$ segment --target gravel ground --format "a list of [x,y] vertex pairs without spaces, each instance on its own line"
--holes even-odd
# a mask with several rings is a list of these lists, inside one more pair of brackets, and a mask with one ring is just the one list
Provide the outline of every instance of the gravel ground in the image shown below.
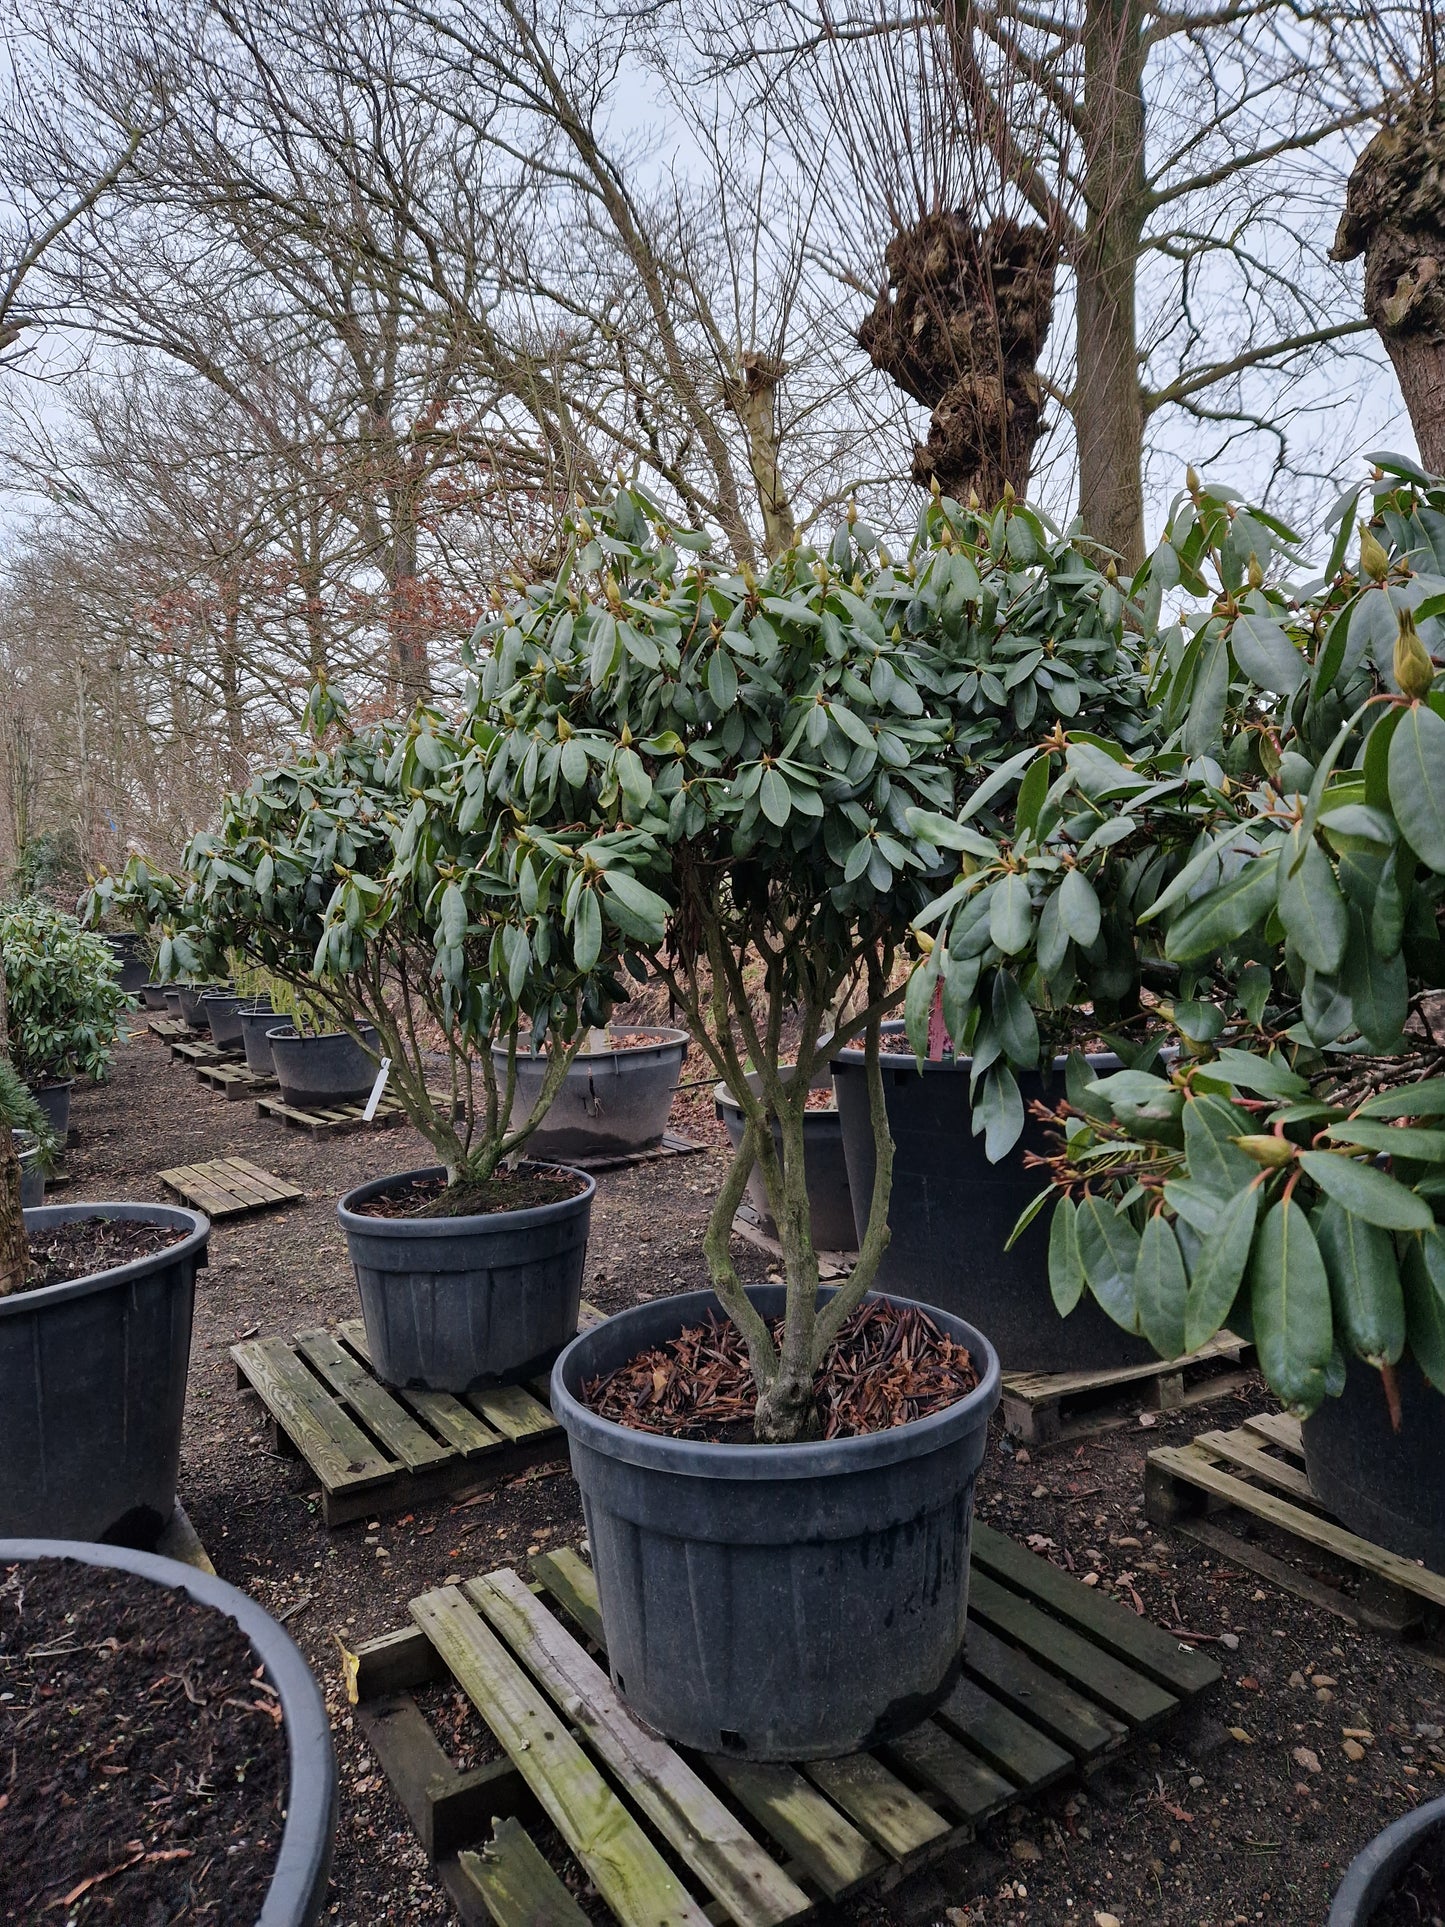
[[[1257,1386],[1211,1405],[1108,1433],[1083,1445],[1016,1453],[997,1433],[978,1491],[983,1517],[1162,1622],[1203,1636],[1226,1676],[1210,1700],[1119,1762],[998,1817],[972,1846],[879,1900],[838,1910],[848,1921],[974,1927],[1004,1923],[1178,1923],[1180,1927],[1239,1927],[1252,1922],[1323,1923],[1341,1867],[1384,1823],[1445,1788],[1445,1678],[1427,1659],[1299,1601],[1179,1534],[1152,1531],[1142,1519],[1143,1455],[1150,1445],[1237,1422],[1265,1403]],[[407,1127],[316,1142],[211,1093],[139,1030],[106,1086],[76,1090],[70,1187],[59,1198],[162,1198],[157,1170],[220,1155],[241,1155],[304,1189],[304,1204],[214,1228],[209,1269],[200,1275],[181,1476],[182,1499],[219,1572],[286,1620],[323,1683],[335,1727],[342,1798],[328,1917],[360,1927],[447,1922],[454,1917],[375,1761],[354,1727],[341,1683],[338,1649],[407,1623],[407,1599],[449,1577],[525,1561],[530,1550],[575,1542],[583,1530],[574,1488],[565,1472],[535,1473],[484,1495],[327,1532],[305,1467],[269,1452],[254,1400],[237,1394],[228,1346],[245,1335],[279,1334],[357,1314],[356,1294],[333,1202],[351,1184],[430,1161],[424,1142]],[[679,1096],[672,1127],[707,1141],[706,1152],[600,1178],[585,1291],[604,1310],[705,1283],[701,1235],[726,1154],[703,1084]],[[459,1761],[485,1755],[479,1724],[463,1705],[437,1708]],[[744,1276],[763,1277],[767,1261],[737,1246]]]

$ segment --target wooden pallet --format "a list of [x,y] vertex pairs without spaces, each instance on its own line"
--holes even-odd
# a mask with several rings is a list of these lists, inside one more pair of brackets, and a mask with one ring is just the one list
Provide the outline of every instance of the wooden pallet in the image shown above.
[[147,1027],[152,1034],[168,1044],[194,1041],[198,1035],[189,1025],[180,1020],[167,1017],[157,1017],[149,1020]]
[[[782,1250],[779,1240],[764,1230],[762,1219],[754,1206],[745,1198],[734,1216],[731,1231],[745,1243],[782,1264]],[[857,1251],[820,1251],[816,1253],[820,1282],[837,1282],[850,1274],[857,1260]]]
[[383,1097],[372,1120],[367,1120],[363,1115],[366,1103],[365,1099],[328,1108],[307,1109],[288,1104],[279,1097],[260,1096],[256,1101],[257,1114],[269,1117],[293,1129],[304,1130],[319,1138],[346,1134],[368,1126],[383,1129],[405,1121],[405,1111],[394,1098]]
[[1160,1446],[1147,1455],[1145,1473],[1146,1514],[1152,1522],[1181,1531],[1286,1590],[1351,1622],[1398,1636],[1438,1635],[1445,1627],[1445,1577],[1344,1529],[1314,1494],[1305,1468],[1299,1421],[1268,1412],[1248,1419],[1238,1429],[1200,1433],[1187,1447]]
[[244,1057],[241,1047],[223,1047],[204,1040],[188,1041],[174,1041],[170,1046],[172,1058],[183,1061],[198,1071],[209,1068],[233,1064]]
[[302,1191],[242,1158],[228,1157],[158,1172],[161,1182],[188,1203],[217,1221],[262,1211],[305,1199]]
[[240,1100],[254,1097],[274,1091],[277,1086],[276,1076],[253,1072],[244,1063],[226,1062],[215,1064],[200,1064],[196,1066],[198,1079],[230,1100]]
[[[741,1927],[779,1927],[865,1888],[886,1888],[938,1855],[966,1843],[989,1815],[1105,1758],[1218,1681],[1214,1663],[985,1526],[975,1523],[970,1620],[962,1679],[936,1716],[886,1748],[842,1760],[767,1766],[676,1750],[632,1718],[610,1683],[594,1577],[576,1551],[533,1559],[534,1587],[508,1568],[412,1600],[412,1626],[366,1643],[348,1664],[359,1721],[467,1927],[493,1920],[501,1927],[576,1926],[576,1904],[524,1829],[538,1817],[552,1825],[622,1927],[702,1927],[721,1918]],[[464,1689],[506,1756],[471,1772],[456,1771],[412,1695],[448,1676]]]
[[[565,1435],[546,1405],[546,1381],[495,1387],[458,1395],[386,1386],[372,1368],[363,1320],[355,1318],[334,1329],[243,1341],[231,1347],[239,1388],[257,1393],[267,1411],[275,1450],[305,1459],[320,1487],[327,1527],[407,1509],[463,1488],[480,1489],[565,1453]],[[584,1306],[584,1325],[598,1315]]]
[[701,1142],[690,1140],[670,1130],[665,1132],[658,1144],[634,1152],[602,1155],[593,1157],[568,1155],[556,1161],[595,1174],[623,1169],[680,1156],[699,1154],[707,1147]]
[[1248,1382],[1254,1347],[1224,1332],[1196,1353],[1174,1361],[1155,1361],[1111,1370],[1052,1374],[1004,1374],[1001,1405],[1005,1430],[1013,1437],[1030,1444],[1049,1444],[1092,1435],[1129,1422],[1141,1412],[1183,1409],[1239,1390]]

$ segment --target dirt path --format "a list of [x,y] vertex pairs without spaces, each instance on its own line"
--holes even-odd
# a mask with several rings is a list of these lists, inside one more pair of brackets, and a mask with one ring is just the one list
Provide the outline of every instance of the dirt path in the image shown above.
[[[1153,1534],[1142,1520],[1142,1465],[1147,1446],[1239,1420],[1262,1399],[1232,1398],[1077,1448],[1015,1454],[997,1437],[978,1490],[982,1516],[1024,1541],[1037,1534],[1049,1555],[1169,1624],[1211,1636],[1227,1678],[1212,1702],[1118,1764],[997,1818],[970,1852],[847,1917],[869,1927],[937,1920],[952,1926],[1150,1921],[1197,1927],[1322,1923],[1343,1863],[1390,1818],[1445,1789],[1445,1678],[1400,1649],[1253,1579],[1176,1534]],[[209,1269],[200,1275],[181,1476],[181,1496],[219,1572],[285,1620],[322,1680],[333,1716],[341,1774],[341,1808],[329,1918],[359,1927],[444,1922],[454,1918],[375,1762],[353,1728],[340,1681],[337,1649],[407,1622],[407,1599],[455,1574],[474,1574],[582,1536],[576,1493],[566,1473],[525,1479],[464,1505],[441,1501],[406,1517],[326,1531],[305,1468],[268,1452],[253,1400],[237,1395],[228,1346],[245,1335],[279,1334],[357,1314],[356,1292],[333,1205],[350,1184],[429,1162],[424,1142],[406,1127],[317,1143],[212,1094],[148,1037],[121,1050],[110,1085],[77,1091],[72,1115],[81,1139],[66,1160],[75,1180],[59,1198],[163,1198],[155,1171],[220,1155],[240,1155],[304,1188],[304,1204],[214,1228]],[[604,1310],[705,1283],[700,1238],[726,1156],[705,1088],[681,1097],[673,1127],[710,1139],[707,1153],[600,1178],[585,1291]],[[1375,1740],[1357,1763],[1342,1752],[1343,1728],[1367,1728]],[[456,1746],[467,1747],[474,1715],[456,1709]],[[738,1246],[745,1276],[764,1276],[762,1258]]]

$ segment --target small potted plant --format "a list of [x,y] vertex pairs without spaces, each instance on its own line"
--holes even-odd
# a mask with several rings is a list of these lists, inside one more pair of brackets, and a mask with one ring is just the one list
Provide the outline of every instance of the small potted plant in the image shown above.
[[[452,1391],[538,1369],[575,1332],[594,1183],[584,1172],[525,1163],[521,1155],[590,1026],[601,1023],[621,989],[612,973],[623,931],[661,936],[644,909],[622,913],[599,901],[598,922],[563,928],[562,901],[581,890],[598,899],[599,860],[624,865],[626,839],[585,839],[585,847],[523,836],[510,800],[493,801],[475,736],[458,737],[428,708],[401,723],[354,730],[336,697],[319,688],[312,699],[313,747],[226,800],[218,827],[191,840],[188,947],[206,963],[230,955],[292,987],[297,1005],[330,1019],[331,1033],[365,1056],[369,1084],[384,1061],[391,1092],[439,1156],[436,1166],[377,1179],[347,1194],[338,1205],[356,1271],[374,1365],[388,1382]],[[522,1034],[547,1045],[545,1074],[530,1113],[516,1115]],[[295,1044],[314,1039],[279,1023],[266,1034],[285,1093]]]
[[[0,1537],[0,1649],[6,1653],[6,1682],[26,1708],[26,1771],[12,1779],[0,1816],[0,1887],[35,1918],[99,1890],[113,1918],[138,1921],[209,1918],[279,1927],[310,1927],[324,1907],[336,1816],[336,1775],[329,1720],[317,1683],[287,1632],[246,1595],[207,1572],[144,1552],[66,1539]],[[73,1790],[57,1801],[53,1788],[62,1780]]]
[[[1054,947],[1049,909],[1081,874],[1127,944],[1122,964],[1156,982],[1155,1018],[1175,1044],[1170,1059],[1097,1077],[1077,1061],[1051,1107],[1055,1141],[1038,1162],[1049,1179],[1048,1272],[1056,1308],[1070,1317],[1085,1294],[1166,1358],[1199,1346],[1223,1325],[1254,1342],[1269,1387],[1303,1421],[1306,1458],[1315,1495],[1363,1535],[1445,1572],[1445,1486],[1436,1442],[1445,1380],[1445,1234],[1437,1220],[1445,1185],[1445,1080],[1439,1074],[1445,961],[1436,920],[1445,866],[1445,720],[1433,656],[1445,643],[1426,531],[1445,510],[1445,486],[1384,455],[1353,567],[1350,507],[1324,570],[1307,567],[1288,531],[1192,478],[1150,572],[1206,604],[1165,646],[1161,698],[1172,747],[1132,759],[1116,744],[1069,743],[1051,774],[1034,832],[988,851],[924,921],[945,952],[978,894],[1017,878],[1022,909],[1013,966],[1036,1008],[1066,1008],[1085,986],[1076,937]],[[981,991],[962,1021],[982,1022]]]
[[109,944],[70,915],[34,898],[0,910],[0,966],[5,973],[11,1060],[45,1111],[61,1144],[68,1130],[71,1091],[77,1073],[101,1080],[108,1074],[121,1019],[129,1001],[120,987],[118,966]]
[[[892,1150],[879,1070],[882,1021],[903,1003],[908,925],[938,888],[946,861],[909,827],[908,808],[947,809],[986,779],[1005,732],[962,635],[1000,616],[958,537],[968,512],[935,500],[907,562],[895,566],[854,518],[825,553],[797,548],[761,577],[705,559],[708,538],[669,528],[656,504],[634,487],[578,520],[559,576],[503,606],[479,634],[477,718],[489,776],[529,823],[631,830],[634,877],[602,872],[599,889],[627,906],[640,881],[668,899],[666,941],[641,946],[744,1121],[703,1245],[714,1289],[634,1307],[574,1341],[553,1370],[553,1408],[571,1435],[616,1684],[641,1717],[684,1744],[766,1760],[853,1752],[922,1717],[956,1677],[966,1608],[971,1497],[1000,1380],[989,1339],[949,1311],[870,1296],[887,1243]],[[805,1169],[809,1093],[834,1047],[862,1041],[877,1158],[857,1267],[840,1291],[821,1291]],[[784,1283],[747,1291],[728,1252],[732,1217],[756,1169],[779,1235]],[[840,1356],[860,1371],[892,1345],[909,1358],[920,1399],[861,1420],[836,1406]],[[1010,502],[989,529],[994,546],[1048,540],[1039,519]],[[722,1368],[728,1396],[704,1411],[716,1373],[696,1371],[699,1343]],[[569,920],[596,916],[582,896],[566,906]]]

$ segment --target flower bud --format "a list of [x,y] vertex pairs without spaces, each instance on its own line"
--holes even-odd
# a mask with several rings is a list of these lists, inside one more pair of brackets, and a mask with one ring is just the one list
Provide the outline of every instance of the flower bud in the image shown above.
[[1292,1161],[1296,1154],[1296,1148],[1288,1139],[1270,1134],[1234,1136],[1231,1141],[1258,1163],[1269,1168],[1280,1168]]
[[1374,582],[1382,582],[1388,574],[1390,566],[1389,554],[1364,521],[1359,522],[1360,538],[1360,572]]
[[1393,654],[1393,672],[1395,681],[1402,693],[1414,701],[1419,701],[1428,695],[1434,679],[1434,663],[1417,630],[1413,614],[1409,609],[1402,609],[1398,614],[1398,631]]
[[1186,489],[1192,497],[1197,498],[1201,491],[1202,486],[1201,479],[1192,465],[1187,465],[1186,470]]
[[1247,576],[1248,584],[1251,589],[1258,589],[1262,587],[1264,580],[1264,573],[1256,553],[1251,551],[1248,561]]

